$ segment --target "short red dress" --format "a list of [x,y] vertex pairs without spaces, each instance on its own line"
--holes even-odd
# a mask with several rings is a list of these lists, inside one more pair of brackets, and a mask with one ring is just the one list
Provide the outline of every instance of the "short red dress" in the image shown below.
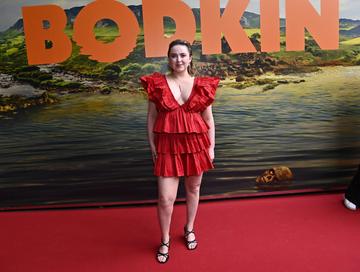
[[202,117],[201,113],[214,101],[216,89],[219,82],[219,78],[213,77],[196,77],[189,98],[184,104],[180,105],[174,97],[167,82],[165,75],[158,73],[152,73],[154,74],[142,76],[140,79],[144,87],[148,94],[148,99],[155,103],[158,114],[153,128],[157,157],[154,167],[154,175],[167,177],[172,176],[188,176],[199,175],[204,171],[215,168],[209,156],[208,150],[210,146],[210,141],[208,135],[208,131],[209,127]]

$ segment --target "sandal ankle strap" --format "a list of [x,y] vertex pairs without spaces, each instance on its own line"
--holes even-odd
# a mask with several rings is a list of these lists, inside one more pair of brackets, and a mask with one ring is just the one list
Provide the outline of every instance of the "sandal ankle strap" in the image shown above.
[[184,230],[185,236],[187,236],[192,233],[193,234],[195,234],[194,230],[187,230],[186,226],[184,226]]
[[170,240],[166,243],[162,241],[161,242],[161,246],[165,246],[169,248],[170,244]]

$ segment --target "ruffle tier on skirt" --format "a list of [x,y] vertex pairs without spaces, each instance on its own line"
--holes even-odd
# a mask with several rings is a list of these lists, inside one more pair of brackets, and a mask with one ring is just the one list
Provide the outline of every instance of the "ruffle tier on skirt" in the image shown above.
[[208,150],[210,143],[207,133],[194,134],[189,134],[183,133],[179,134],[173,133],[163,133],[155,135],[155,143],[157,151],[157,157],[154,168],[154,175],[167,177],[172,176],[190,176],[199,175],[204,171],[214,168],[213,164],[209,156]]

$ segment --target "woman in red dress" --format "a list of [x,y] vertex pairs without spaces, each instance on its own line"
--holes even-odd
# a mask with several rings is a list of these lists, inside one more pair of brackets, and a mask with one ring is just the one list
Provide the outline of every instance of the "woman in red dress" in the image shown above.
[[147,119],[148,139],[150,144],[154,166],[154,175],[158,177],[158,216],[161,232],[161,244],[157,252],[156,258],[161,263],[165,263],[169,257],[171,215],[176,197],[180,177],[184,176],[185,181],[187,212],[186,223],[184,227],[184,237],[188,250],[194,250],[198,244],[193,229],[199,201],[199,195],[203,172],[213,168],[215,137],[215,130],[211,104],[214,100],[215,94],[219,79],[212,77],[193,77],[192,51],[190,43],[183,40],[176,40],[170,43],[168,51],[168,64],[171,72],[167,75],[156,73],[139,78],[148,94],[148,115]]

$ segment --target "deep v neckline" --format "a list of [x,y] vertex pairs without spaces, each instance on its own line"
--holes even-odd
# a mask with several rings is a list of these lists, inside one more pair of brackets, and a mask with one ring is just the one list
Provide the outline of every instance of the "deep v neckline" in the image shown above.
[[168,91],[169,91],[172,98],[179,107],[182,107],[189,102],[189,101],[192,97],[193,96],[196,83],[197,77],[194,77],[193,84],[192,88],[191,89],[190,93],[186,101],[182,104],[179,103],[176,99],[173,93],[167,80],[166,75],[163,75],[164,80],[167,86]]

